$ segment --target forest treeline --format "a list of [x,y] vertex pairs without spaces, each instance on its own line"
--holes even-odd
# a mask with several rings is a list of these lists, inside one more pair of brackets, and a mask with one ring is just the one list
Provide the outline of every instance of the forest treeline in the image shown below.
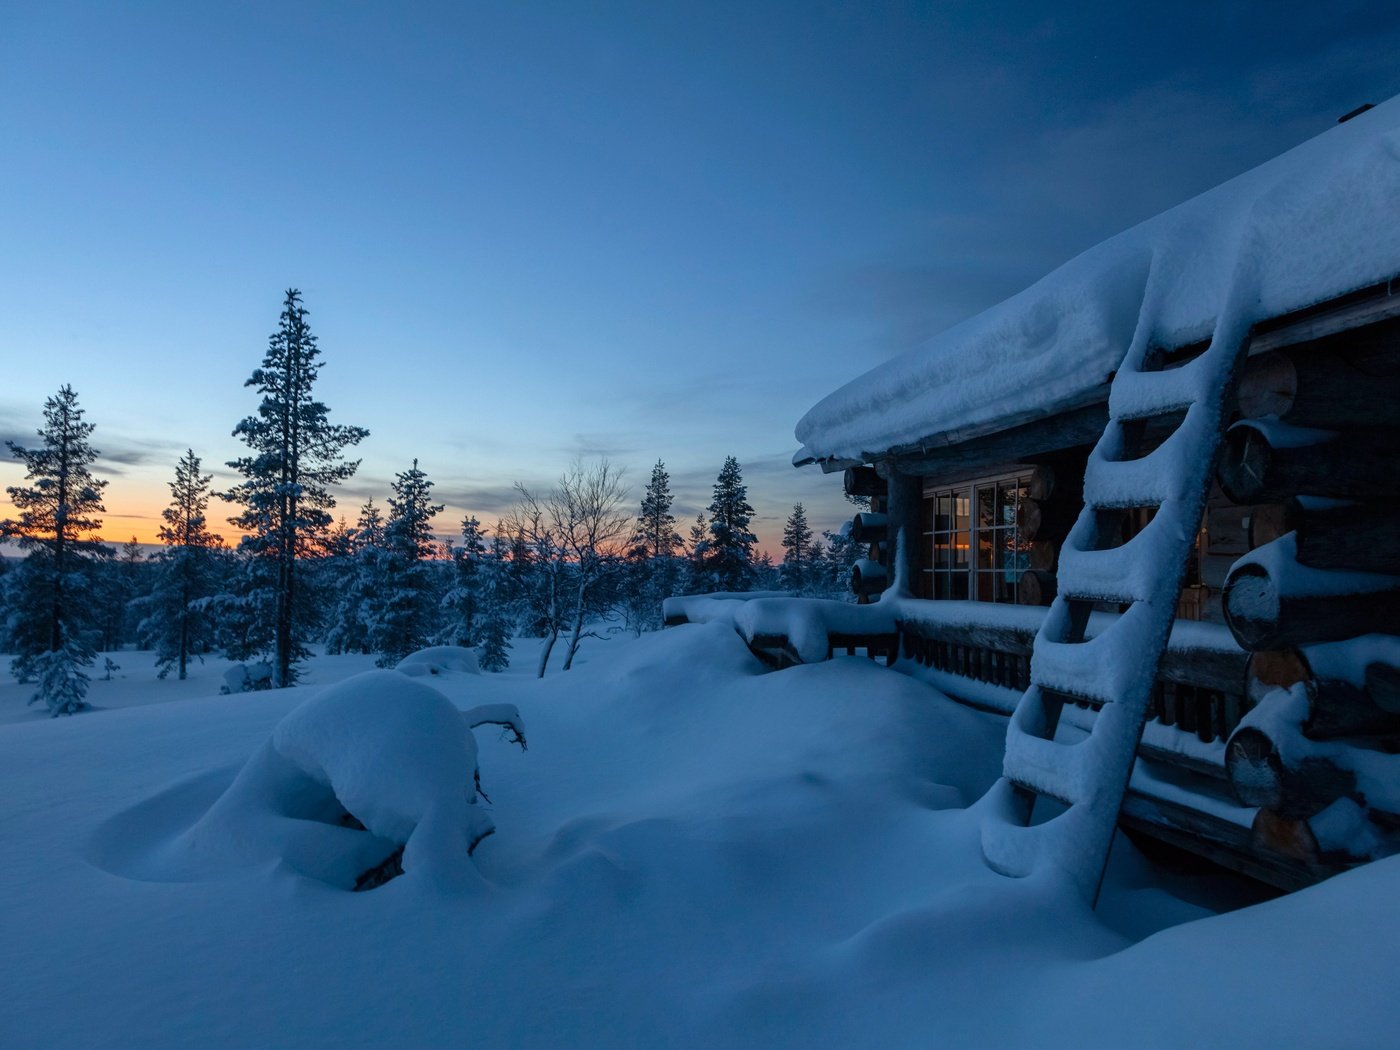
[[[639,501],[634,502],[619,470],[606,459],[574,462],[548,490],[517,485],[513,507],[490,526],[469,516],[451,538],[434,536],[431,522],[444,508],[432,500],[433,483],[415,462],[395,477],[384,507],[369,499],[351,520],[334,517],[334,487],[352,477],[360,464],[345,453],[369,435],[366,429],[334,423],[312,392],[322,361],[299,292],[290,289],[264,359],[246,383],[262,395],[256,411],[233,427],[249,452],[229,463],[241,480],[217,494],[193,449],[176,462],[157,552],[148,558],[134,539],[117,550],[97,538],[107,482],[91,473],[99,454],[75,391],[67,384],[45,402],[37,446],[6,443],[27,471],[23,483],[6,489],[18,515],[0,523],[0,536],[18,543],[23,560],[0,559],[0,651],[11,653],[14,676],[37,684],[33,698],[57,715],[82,710],[95,655],[132,646],[153,650],[160,675],[186,676],[189,662],[215,652],[236,661],[266,662],[268,685],[293,686],[314,641],[330,652],[377,654],[382,667],[433,643],[477,647],[484,671],[508,667],[512,637],[542,638],[536,673],[543,675],[559,642],[566,671],[591,629],[646,631],[662,626],[661,605],[666,595],[770,589],[844,597],[857,547],[844,533],[814,534],[799,503],[786,521],[781,564],[758,552],[741,464],[729,456],[716,477],[712,500],[681,535],[665,464],[657,461]],[[209,526],[207,505],[216,494],[240,510],[229,522],[243,534],[232,547]]]

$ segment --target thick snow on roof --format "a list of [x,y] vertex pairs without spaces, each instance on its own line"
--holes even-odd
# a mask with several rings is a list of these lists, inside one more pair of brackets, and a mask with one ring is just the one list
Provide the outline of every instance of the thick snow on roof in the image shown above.
[[1291,312],[1400,275],[1400,100],[1399,96],[1228,182],[1089,249],[1017,295],[857,378],[816,404],[798,423],[796,464],[827,459],[864,461],[895,447],[944,445],[1089,402],[1118,366],[1139,325],[1149,325],[1155,342],[1171,348],[1207,338],[1237,276],[1247,272],[1260,290],[1253,311],[1256,320]]

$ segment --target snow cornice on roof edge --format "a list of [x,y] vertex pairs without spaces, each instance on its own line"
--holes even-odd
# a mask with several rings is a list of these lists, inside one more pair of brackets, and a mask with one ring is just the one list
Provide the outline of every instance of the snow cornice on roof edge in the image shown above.
[[1299,310],[1400,275],[1400,102],[1398,96],[1217,187],[1094,246],[1012,297],[852,381],[819,402],[797,423],[795,463],[867,462],[896,451],[940,448],[1084,404],[1105,387],[1140,325],[1149,325],[1152,341],[1169,349],[1205,339],[1241,268],[1252,268],[1259,292],[1253,311],[1257,321]]

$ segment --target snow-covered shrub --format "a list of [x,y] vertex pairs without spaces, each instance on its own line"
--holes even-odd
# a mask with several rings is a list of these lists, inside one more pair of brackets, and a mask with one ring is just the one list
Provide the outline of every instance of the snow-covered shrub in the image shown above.
[[435,688],[395,671],[381,670],[358,675],[323,690],[288,713],[207,813],[181,837],[183,861],[196,876],[278,860],[298,872],[345,889],[373,888],[402,871],[417,883],[447,890],[468,890],[479,883],[469,855],[495,827],[481,805],[474,725],[493,723],[507,726],[524,747],[518,711],[512,705],[486,705],[463,714]]

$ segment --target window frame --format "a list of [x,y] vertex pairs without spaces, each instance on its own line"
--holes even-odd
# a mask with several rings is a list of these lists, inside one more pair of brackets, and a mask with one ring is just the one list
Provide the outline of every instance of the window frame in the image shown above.
[[[921,507],[921,538],[923,555],[920,576],[920,596],[937,600],[975,600],[998,604],[1018,604],[1019,579],[1029,567],[1029,541],[1020,540],[1017,522],[1020,501],[1024,499],[1033,467],[1028,467],[967,479],[954,484],[924,485]],[[1015,579],[998,581],[996,576],[1007,572],[1005,561],[998,565],[998,558],[1015,557]],[[1008,515],[1004,510],[1003,494],[1009,491],[1015,493]],[[983,514],[982,500],[990,491],[989,514]],[[942,500],[950,501],[943,508],[939,507]]]

